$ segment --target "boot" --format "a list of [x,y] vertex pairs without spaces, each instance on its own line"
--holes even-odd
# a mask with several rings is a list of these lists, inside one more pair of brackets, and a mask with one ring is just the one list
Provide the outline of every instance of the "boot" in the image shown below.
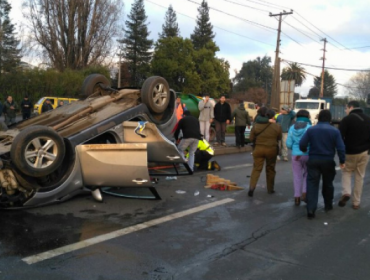
[[300,205],[301,199],[300,197],[295,197],[295,205],[298,206]]

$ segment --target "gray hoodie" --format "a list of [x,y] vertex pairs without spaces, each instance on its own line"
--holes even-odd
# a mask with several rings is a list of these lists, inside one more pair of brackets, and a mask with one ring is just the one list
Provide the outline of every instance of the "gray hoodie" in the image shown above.
[[213,104],[210,99],[206,104],[204,100],[201,100],[198,104],[198,108],[200,112],[199,119],[199,121],[206,121],[208,122],[211,121],[209,120],[214,118],[214,108]]

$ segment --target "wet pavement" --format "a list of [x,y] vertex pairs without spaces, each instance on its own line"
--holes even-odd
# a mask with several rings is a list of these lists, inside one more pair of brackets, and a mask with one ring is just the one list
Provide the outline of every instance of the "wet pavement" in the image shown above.
[[[370,204],[369,175],[365,179],[365,185],[360,210],[354,210],[348,205],[342,208],[336,206],[340,195],[340,170],[335,180],[335,201],[334,210],[327,213],[323,212],[323,202],[320,197],[320,207],[314,220],[307,220],[304,205],[294,207],[291,167],[291,162],[277,162],[276,194],[267,194],[263,172],[253,198],[247,197],[247,189],[252,166],[252,157],[248,151],[240,154],[220,155],[215,157],[222,167],[222,171],[212,173],[234,181],[245,189],[240,191],[218,191],[204,188],[207,172],[201,172],[172,181],[161,179],[157,187],[161,200],[122,199],[104,194],[104,203],[95,202],[91,196],[81,196],[57,205],[19,211],[0,211],[0,279],[37,280],[55,279],[60,280],[88,279],[95,280],[150,279],[311,279],[319,280],[336,279],[369,279],[370,233]],[[123,235],[30,264],[26,263],[24,258],[72,244],[80,244],[93,238],[121,230],[133,229]]]

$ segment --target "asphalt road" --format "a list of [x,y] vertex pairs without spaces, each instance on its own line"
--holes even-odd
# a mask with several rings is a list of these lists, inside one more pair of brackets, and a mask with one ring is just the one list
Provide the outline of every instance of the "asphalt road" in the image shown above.
[[[370,205],[369,176],[365,177],[365,186],[360,210],[354,210],[349,206],[342,208],[335,206],[333,211],[325,214],[321,198],[315,220],[307,220],[304,205],[294,207],[291,167],[291,162],[278,162],[275,192],[272,196],[266,192],[264,172],[253,198],[247,197],[247,191],[221,191],[204,189],[205,172],[171,181],[160,180],[157,189],[163,200],[148,200],[124,199],[105,195],[103,204],[95,202],[91,196],[80,196],[61,204],[21,211],[0,211],[0,280],[34,280],[70,280],[74,279],[105,280],[140,279],[295,279],[334,280],[349,279],[369,279],[370,271]],[[250,152],[216,157],[223,169],[216,175],[232,180],[247,190],[252,161]],[[335,203],[340,197],[340,170],[335,181]]]

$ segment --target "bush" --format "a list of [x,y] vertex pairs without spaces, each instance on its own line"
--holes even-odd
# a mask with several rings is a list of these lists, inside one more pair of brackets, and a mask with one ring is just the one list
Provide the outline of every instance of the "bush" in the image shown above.
[[226,129],[226,133],[230,133],[234,134],[235,132],[235,126],[233,125],[227,125]]

